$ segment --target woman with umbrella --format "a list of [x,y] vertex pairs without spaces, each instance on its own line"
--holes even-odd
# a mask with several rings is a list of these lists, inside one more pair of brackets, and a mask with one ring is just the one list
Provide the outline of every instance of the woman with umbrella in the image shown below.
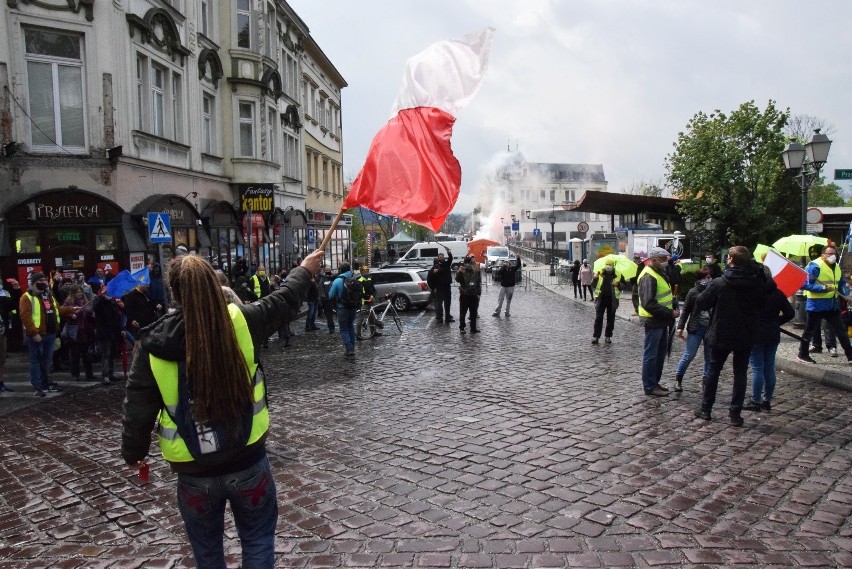
[[606,258],[602,269],[595,273],[592,286],[596,313],[594,324],[592,344],[598,344],[603,325],[603,317],[606,312],[607,320],[605,335],[605,343],[610,344],[614,327],[615,315],[618,305],[621,289],[624,284],[624,277],[615,270],[615,260],[611,258]]

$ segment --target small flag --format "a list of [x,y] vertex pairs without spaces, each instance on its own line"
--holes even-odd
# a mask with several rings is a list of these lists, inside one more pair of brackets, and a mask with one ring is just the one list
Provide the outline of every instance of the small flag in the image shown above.
[[395,115],[374,137],[363,168],[356,178],[343,204],[344,209],[363,206],[375,212],[399,217],[438,231],[458,199],[461,181],[461,166],[452,151],[450,140],[457,113],[476,93],[483,79],[494,30],[488,28],[460,39],[437,42],[408,60],[402,86],[395,105]]
[[785,258],[774,250],[769,250],[764,260],[764,265],[768,267],[777,286],[785,296],[789,297],[799,290],[806,281],[808,277],[808,273],[803,269]]

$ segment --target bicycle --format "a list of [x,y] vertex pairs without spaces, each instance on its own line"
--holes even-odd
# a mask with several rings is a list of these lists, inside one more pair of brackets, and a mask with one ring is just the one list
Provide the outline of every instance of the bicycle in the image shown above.
[[360,309],[356,317],[356,325],[355,332],[358,339],[367,339],[372,337],[377,334],[377,329],[383,329],[385,320],[389,314],[400,333],[403,330],[402,323],[394,304],[394,300],[397,295],[396,293],[391,293],[384,296],[384,300],[369,307],[365,306]]

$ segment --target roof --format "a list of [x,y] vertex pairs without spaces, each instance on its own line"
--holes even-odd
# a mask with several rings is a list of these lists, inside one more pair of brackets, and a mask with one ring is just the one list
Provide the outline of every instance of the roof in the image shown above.
[[597,191],[586,191],[575,204],[562,204],[563,210],[604,214],[634,214],[643,213],[678,214],[676,207],[680,200],[673,198],[668,198]]
[[410,236],[403,231],[402,231],[397,234],[391,238],[386,241],[389,243],[413,243],[417,240]]
[[606,182],[602,164],[574,164],[552,163],[539,163],[529,162],[528,166],[530,173],[534,173],[543,178],[556,181],[575,182],[597,182],[601,183]]

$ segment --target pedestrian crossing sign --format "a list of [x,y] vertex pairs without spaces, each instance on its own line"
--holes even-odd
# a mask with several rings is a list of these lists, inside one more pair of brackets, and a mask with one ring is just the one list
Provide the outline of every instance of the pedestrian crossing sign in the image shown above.
[[161,212],[148,212],[147,216],[148,226],[148,237],[150,243],[172,243],[172,236],[170,224],[170,214]]

